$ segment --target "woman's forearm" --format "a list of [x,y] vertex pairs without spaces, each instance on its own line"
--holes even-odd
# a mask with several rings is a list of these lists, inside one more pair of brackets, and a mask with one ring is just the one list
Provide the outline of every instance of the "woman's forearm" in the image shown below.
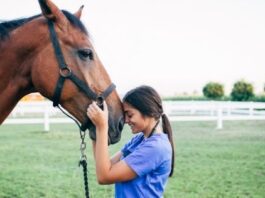
[[97,137],[95,149],[95,153],[96,169],[97,178],[99,183],[105,183],[106,179],[107,181],[109,171],[111,168],[111,163],[108,150],[108,137],[107,130],[109,130],[105,127],[101,128],[97,128]]
[[111,158],[111,165],[113,165],[120,161],[122,154],[121,150],[120,152],[119,150],[118,152],[114,154]]

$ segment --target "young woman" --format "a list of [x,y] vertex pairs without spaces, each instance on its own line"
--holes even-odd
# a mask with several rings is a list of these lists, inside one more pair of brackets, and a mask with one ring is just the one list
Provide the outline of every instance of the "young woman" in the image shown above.
[[160,96],[152,87],[146,86],[140,86],[128,92],[123,99],[123,106],[125,114],[125,121],[131,128],[133,134],[136,134],[124,147],[111,158],[110,157],[108,151],[108,112],[106,104],[104,102],[104,112],[94,102],[87,108],[87,114],[96,127],[97,140],[93,144],[94,154],[96,165],[96,173],[99,184],[110,184],[115,183],[115,197],[119,198],[156,197],[162,197],[169,176],[172,176],[174,168],[174,149],[172,131],[168,118],[163,112],[162,102]]

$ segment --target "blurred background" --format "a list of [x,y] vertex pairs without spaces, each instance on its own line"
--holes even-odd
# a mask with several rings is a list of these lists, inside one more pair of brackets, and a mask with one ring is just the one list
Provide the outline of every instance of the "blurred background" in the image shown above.
[[[163,97],[164,110],[169,117],[173,128],[176,152],[175,174],[169,179],[164,196],[166,198],[218,198],[225,197],[264,198],[265,192],[265,58],[265,0],[259,0],[60,0],[52,0],[58,7],[75,13],[81,5],[85,5],[81,19],[88,29],[97,52],[121,96],[131,89],[139,85],[146,84],[153,86]],[[77,165],[80,155],[79,147],[80,143],[78,129],[74,123],[57,109],[52,107],[52,103],[37,93],[33,93],[23,98],[0,127],[0,198],[17,198],[40,197],[50,198],[61,197],[84,197],[82,171]],[[31,16],[40,13],[38,0],[8,0],[0,6],[0,20],[9,20]],[[101,186],[96,181],[91,141],[87,138],[87,147],[89,184],[91,191],[91,197],[113,197],[114,189],[113,185]],[[132,136],[129,127],[125,126],[120,143],[110,146],[110,154],[116,153]]]
[[[265,2],[261,0],[187,0],[183,1],[177,0],[113,0],[109,1],[103,0],[53,0],[60,8],[75,12],[81,5],[85,5],[82,18],[91,35],[93,43],[102,61],[121,95],[130,89],[142,84],[148,84],[155,87],[163,96],[202,95],[202,89],[209,82],[217,82],[223,85],[225,94],[229,96],[236,81],[244,80],[252,84],[256,95],[263,94],[265,83],[265,60],[264,56],[265,50]],[[41,13],[37,0],[26,0],[22,1],[10,0],[0,7],[0,19],[13,19]]]

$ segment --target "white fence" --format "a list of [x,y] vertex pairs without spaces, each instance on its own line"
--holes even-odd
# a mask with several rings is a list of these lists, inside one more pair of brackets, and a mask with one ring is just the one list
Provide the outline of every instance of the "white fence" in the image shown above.
[[19,102],[3,124],[43,124],[44,126],[44,130],[49,132],[50,128],[50,124],[55,123],[75,123],[71,119],[65,116],[58,108],[54,108],[51,101],[42,101],[40,102]]
[[226,120],[265,120],[265,103],[259,102],[233,102],[229,101],[225,102],[213,101],[165,101],[164,104],[165,113],[168,115],[171,121],[217,121],[217,128],[220,129],[223,127],[223,121]]
[[[169,117],[170,121],[216,121],[218,130],[222,128],[224,120],[265,120],[265,103],[255,102],[230,102],[202,101],[164,101],[163,103],[165,112]],[[62,114],[59,109],[53,107],[51,101],[46,101],[42,102],[20,102],[11,113],[9,117],[5,120],[3,124],[44,124],[44,131],[49,131],[50,125],[52,123],[73,123],[73,121],[67,117]]]

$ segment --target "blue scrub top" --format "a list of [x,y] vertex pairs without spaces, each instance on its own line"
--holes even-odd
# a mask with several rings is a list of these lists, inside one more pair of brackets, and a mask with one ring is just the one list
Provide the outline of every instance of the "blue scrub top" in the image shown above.
[[156,133],[148,138],[144,138],[143,132],[133,138],[123,147],[122,151],[123,155],[121,160],[124,160],[127,165],[137,174],[137,177],[132,180],[124,182],[119,182],[115,184],[115,198],[131,198],[146,197],[150,198],[157,197],[162,197],[164,192],[167,181],[169,175],[171,170],[171,166],[172,148],[168,138],[167,134],[161,133]]

